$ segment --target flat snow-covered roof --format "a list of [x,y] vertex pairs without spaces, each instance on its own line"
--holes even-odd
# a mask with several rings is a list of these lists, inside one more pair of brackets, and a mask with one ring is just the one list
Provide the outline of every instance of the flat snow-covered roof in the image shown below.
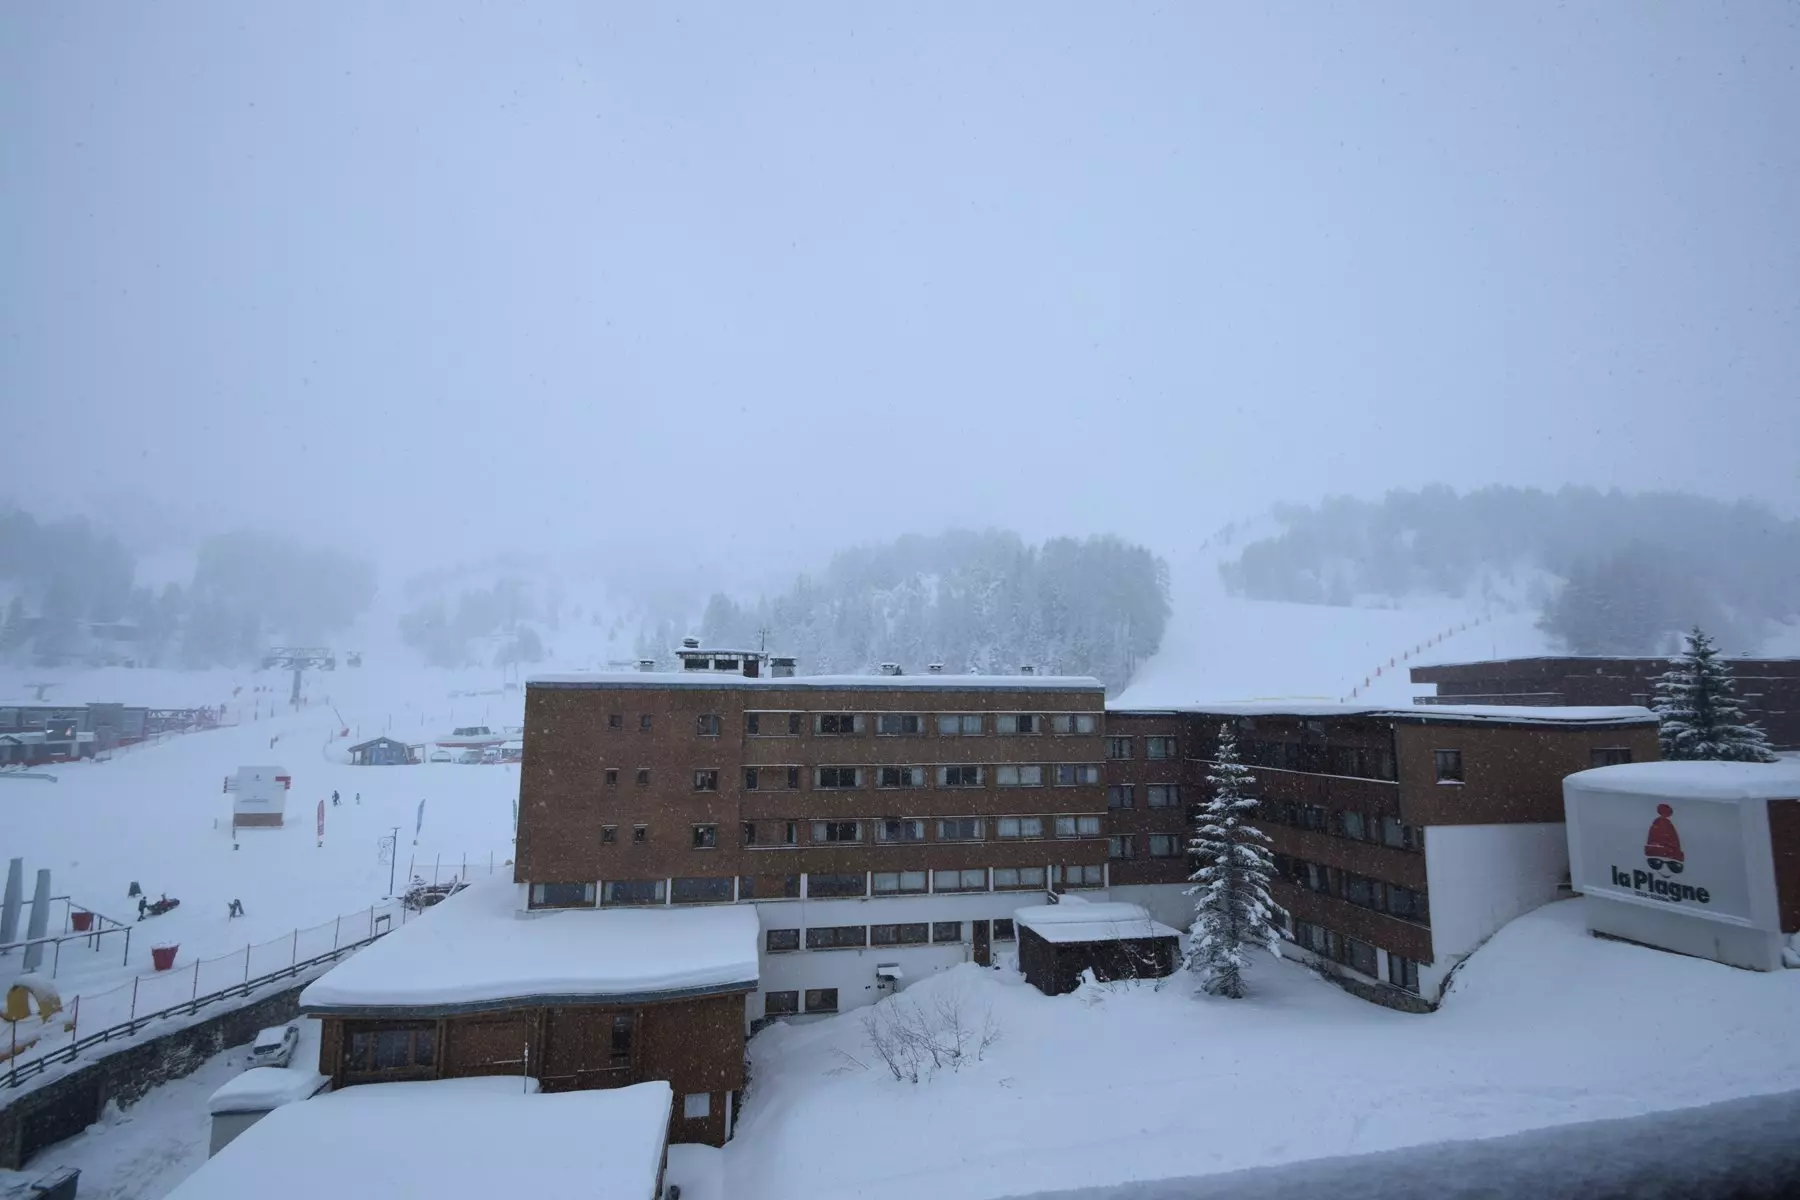
[[1014,914],[1016,922],[1053,943],[1074,943],[1179,936],[1178,931],[1153,920],[1143,906],[1123,902],[1085,903],[1078,898],[1066,898],[1058,904],[1019,908]]
[[169,1200],[313,1200],[328,1196],[446,1197],[557,1196],[655,1200],[672,1101],[670,1084],[658,1080],[621,1088],[530,1095],[516,1076],[361,1085],[278,1108],[245,1131],[170,1193]]
[[1489,722],[1499,724],[1564,726],[1571,725],[1635,725],[1655,723],[1656,717],[1649,709],[1639,706],[1558,706],[1422,705],[1410,707],[1376,706],[1335,703],[1224,702],[1152,707],[1108,705],[1107,712],[1119,715],[1191,714],[1233,716],[1286,716],[1332,718],[1361,717],[1415,721]]
[[1785,760],[1773,764],[1753,763],[1679,761],[1626,764],[1588,769],[1567,776],[1566,785],[1583,791],[1720,800],[1753,800],[1800,797],[1800,762]]
[[547,674],[528,677],[526,687],[582,689],[694,687],[718,689],[739,688],[843,690],[847,689],[890,690],[1103,690],[1104,686],[1097,678],[1081,676],[932,674],[900,675],[823,675],[780,677],[760,676],[752,678],[730,673],[669,672],[596,672],[568,674]]
[[251,1067],[223,1085],[212,1094],[209,1103],[210,1113],[263,1112],[316,1095],[329,1081],[329,1077],[318,1072],[320,1060],[321,1024],[317,1019],[302,1018],[297,1023],[299,1036],[288,1067]]
[[402,1009],[425,1016],[545,1004],[665,999],[753,989],[758,981],[759,922],[753,905],[680,908],[566,910],[518,913],[518,888],[502,876],[478,881],[345,960],[303,990],[299,1006],[310,1014],[338,1014]]

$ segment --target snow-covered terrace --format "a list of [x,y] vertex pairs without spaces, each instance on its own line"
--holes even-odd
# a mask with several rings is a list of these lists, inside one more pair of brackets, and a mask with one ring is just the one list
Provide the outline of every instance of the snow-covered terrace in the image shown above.
[[728,673],[666,672],[598,672],[528,676],[526,688],[578,689],[591,688],[661,688],[679,687],[707,689],[760,688],[778,690],[842,690],[846,689],[962,691],[987,690],[1019,691],[1030,690],[1062,691],[1073,690],[1103,691],[1104,685],[1096,678],[1084,676],[935,674],[897,675],[824,675],[781,677],[749,677]]
[[307,987],[300,998],[301,1011],[316,1015],[377,1014],[401,1009],[413,1015],[434,1016],[536,1005],[654,1001],[752,990],[758,981],[759,923],[753,906],[518,912],[519,890],[502,876],[475,883],[351,957]]
[[1323,702],[1219,702],[1150,707],[1108,705],[1107,712],[1116,715],[1211,715],[1244,717],[1285,716],[1308,718],[1354,718],[1391,719],[1412,722],[1443,721],[1465,723],[1472,721],[1511,725],[1577,726],[1616,725],[1641,725],[1656,722],[1655,714],[1641,706],[1547,706],[1421,705],[1412,707],[1378,706]]

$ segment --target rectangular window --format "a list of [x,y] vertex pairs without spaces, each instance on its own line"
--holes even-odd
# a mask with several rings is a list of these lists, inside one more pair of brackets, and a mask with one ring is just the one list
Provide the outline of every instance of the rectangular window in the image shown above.
[[721,718],[716,714],[699,714],[696,721],[696,731],[698,736],[718,736],[720,732]]
[[980,714],[938,714],[938,729],[941,736],[977,736],[983,733],[982,717]]
[[1101,818],[1097,816],[1057,816],[1055,820],[1055,836],[1061,838],[1088,837],[1098,837],[1101,832]]
[[761,731],[761,713],[747,713],[745,719],[747,736],[759,736]]
[[752,791],[758,790],[759,782],[758,768],[747,766],[744,770],[744,789]]
[[1042,889],[1045,885],[1045,868],[1041,867],[995,868],[992,873],[994,890],[1033,889]]
[[710,1105],[711,1097],[709,1093],[694,1093],[683,1095],[683,1118],[689,1120],[699,1120],[709,1118],[711,1109]]
[[1051,732],[1059,735],[1078,734],[1094,734],[1098,728],[1097,714],[1081,713],[1079,714],[1055,714],[1050,717]]
[[638,768],[635,773],[635,779],[636,785],[642,787],[649,786],[651,779],[650,768]]
[[834,1013],[838,1011],[838,992],[834,987],[825,989],[808,989],[804,992],[806,1013],[825,1012]]
[[892,789],[925,787],[927,782],[925,768],[921,766],[883,766],[878,769],[877,787]]
[[675,878],[671,885],[671,899],[674,904],[727,903],[734,901],[734,877],[701,877]]
[[753,900],[756,896],[756,877],[747,875],[738,877],[738,884],[737,899],[741,901]]
[[1396,885],[1386,885],[1387,909],[1391,915],[1407,920],[1423,923],[1428,921],[1427,892],[1420,890],[1416,890]]
[[765,950],[770,953],[778,953],[798,950],[800,946],[800,932],[798,928],[786,929],[772,929],[765,931]]
[[1366,837],[1367,827],[1364,815],[1357,812],[1345,811],[1341,816],[1344,836],[1358,840],[1362,840]]
[[807,895],[811,898],[858,897],[866,895],[867,885],[866,875],[859,873],[809,874],[807,878]]
[[808,928],[804,936],[807,950],[821,950],[843,948],[861,948],[867,946],[867,927],[860,925],[818,927]]
[[1605,747],[1590,749],[1590,767],[1601,767],[1615,765],[1628,764],[1632,762],[1632,753],[1630,749],[1622,747]]
[[996,767],[996,783],[1003,787],[1032,786],[1041,786],[1043,781],[1043,769],[1041,765],[1001,765]]
[[717,826],[713,824],[697,824],[692,826],[692,847],[698,849],[709,849],[716,848],[717,842]]
[[764,1008],[765,1016],[792,1015],[799,1012],[799,993],[796,989],[785,991],[772,991],[765,994],[765,1003]]
[[862,827],[860,821],[813,821],[811,831],[811,840],[815,843],[857,843],[862,841]]
[[1367,943],[1346,937],[1343,941],[1346,963],[1354,970],[1369,977],[1377,977],[1377,959],[1375,947]]
[[1435,751],[1436,777],[1439,782],[1464,782],[1462,754],[1460,750],[1447,750],[1441,749]]
[[932,923],[931,930],[931,938],[934,943],[958,943],[962,941],[963,921],[940,921]]
[[1177,757],[1177,743],[1174,737],[1161,736],[1163,737],[1146,737],[1145,742],[1147,759],[1156,760],[1172,759]]
[[988,885],[986,869],[977,868],[960,870],[938,870],[933,872],[933,891],[940,893],[948,892],[985,891]]
[[1107,801],[1109,809],[1128,809],[1134,807],[1134,785],[1109,785],[1107,789]]
[[704,769],[694,771],[693,786],[695,791],[719,791],[719,771],[712,769]]
[[619,730],[623,728],[623,719],[622,714],[616,713],[608,714],[608,728],[612,730]]
[[1104,868],[1098,864],[1088,866],[1068,866],[1054,868],[1054,880],[1069,888],[1086,887],[1099,887],[1104,885]]
[[938,767],[938,785],[944,787],[978,787],[982,785],[983,769],[980,765],[954,765]]
[[1418,964],[1414,961],[1389,952],[1388,957],[1388,982],[1394,986],[1416,994],[1419,990],[1419,979]]
[[1179,835],[1153,834],[1150,837],[1150,856],[1161,858],[1178,857],[1182,851],[1182,839]]
[[858,767],[819,767],[816,772],[815,786],[820,789],[852,789],[862,786],[862,769]]
[[871,881],[874,894],[879,895],[922,893],[927,892],[927,878],[924,870],[916,871],[876,872],[872,874]]
[[616,843],[616,836],[617,830],[616,826],[607,825],[602,827],[602,834],[601,839],[602,843],[610,845]]
[[918,819],[885,819],[876,823],[876,837],[879,842],[912,842],[923,841],[925,837],[925,821]]
[[786,770],[786,781],[785,785],[788,790],[798,790],[801,785],[801,768],[797,766],[788,766]]
[[372,1028],[352,1028],[348,1035],[346,1074],[371,1075],[389,1073],[407,1073],[435,1067],[436,1023],[411,1023],[406,1025]]
[[923,719],[919,714],[907,713],[882,713],[877,716],[877,734],[881,736],[906,736],[917,735],[923,732]]
[[530,908],[553,908],[594,907],[596,886],[593,882],[581,883],[535,883],[531,885]]
[[1106,758],[1113,760],[1127,760],[1132,757],[1131,746],[1131,738],[1122,736],[1109,736],[1106,741]]
[[603,884],[602,901],[604,905],[644,905],[664,903],[666,894],[666,881],[662,879],[650,880],[608,880]]
[[1179,785],[1169,784],[1155,784],[1147,786],[1147,802],[1149,808],[1174,808],[1181,806],[1181,790]]
[[1133,835],[1115,835],[1108,838],[1108,857],[1114,859],[1128,859],[1135,856],[1135,839]]
[[651,714],[640,714],[639,726],[640,732],[648,732],[652,730],[653,726],[653,719]]
[[1347,873],[1343,876],[1344,898],[1347,902],[1366,908],[1375,906],[1375,881],[1363,876]]
[[982,840],[984,836],[983,822],[981,818],[956,818],[952,819],[939,819],[937,823],[937,840],[942,841],[965,841]]
[[1100,768],[1098,764],[1058,764],[1055,768],[1055,781],[1058,786],[1095,785],[1101,781]]
[[1000,735],[1029,735],[1041,732],[1038,714],[1019,713],[1017,714],[997,714],[996,719],[996,733]]
[[605,785],[609,787],[616,787],[618,783],[619,773],[618,768],[607,768],[604,773]]
[[926,922],[872,925],[870,929],[870,945],[875,946],[900,945],[922,945],[928,942],[929,926]]
[[993,939],[997,941],[1013,941],[1015,937],[1014,921],[1010,918],[997,918],[993,921],[992,932]]
[[864,729],[864,718],[862,714],[842,713],[823,713],[815,715],[814,732],[823,735],[845,736],[862,733]]
[[1002,817],[996,819],[996,837],[1003,839],[1025,839],[1040,838],[1044,836],[1044,825],[1042,817]]
[[640,845],[647,844],[647,839],[648,829],[647,825],[638,824],[633,826],[633,835],[632,840],[634,844]]

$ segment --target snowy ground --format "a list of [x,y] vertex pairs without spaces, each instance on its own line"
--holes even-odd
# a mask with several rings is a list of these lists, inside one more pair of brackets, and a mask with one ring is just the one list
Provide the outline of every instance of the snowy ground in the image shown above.
[[110,1104],[102,1120],[77,1136],[38,1153],[23,1172],[0,1171],[0,1194],[5,1194],[10,1185],[35,1180],[63,1166],[80,1169],[79,1194],[82,1200],[159,1200],[206,1161],[211,1129],[208,1101],[211,1093],[249,1065],[248,1045],[215,1055],[190,1075],[152,1089],[138,1103],[122,1111]]
[[1253,997],[1238,1003],[1195,997],[1185,976],[1167,986],[1121,985],[1052,1000],[1012,974],[967,966],[910,987],[899,1000],[932,1002],[939,993],[958,990],[973,1014],[991,1009],[1003,1035],[982,1062],[918,1085],[895,1082],[869,1052],[858,1014],[764,1031],[752,1043],[753,1085],[724,1165],[734,1200],[771,1200],[806,1195],[963,1200],[1218,1172],[1682,1107],[1800,1087],[1799,972],[1758,974],[1586,936],[1579,899],[1550,906],[1511,924],[1468,962],[1444,1008],[1429,1017],[1399,1014],[1354,998],[1293,963],[1259,965]]

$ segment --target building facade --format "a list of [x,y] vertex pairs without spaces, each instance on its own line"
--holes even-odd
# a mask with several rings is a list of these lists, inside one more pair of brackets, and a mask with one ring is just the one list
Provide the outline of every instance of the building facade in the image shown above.
[[1141,903],[1162,921],[1188,925],[1186,840],[1194,811],[1207,797],[1206,779],[1221,724],[1234,729],[1241,757],[1255,774],[1261,825],[1272,841],[1277,874],[1272,896],[1290,913],[1291,952],[1312,960],[1361,993],[1403,1008],[1434,1005],[1450,970],[1507,921],[1567,891],[1568,861],[1563,825],[1562,778],[1573,772],[1612,763],[1652,761],[1658,757],[1656,718],[1634,708],[1534,715],[1528,710],[1387,710],[1325,705],[1284,711],[1267,705],[1223,705],[1184,711],[1109,709],[1106,725],[1110,898]]
[[747,1013],[750,1020],[838,1011],[873,1002],[903,982],[967,961],[987,963],[996,944],[1014,941],[1012,912],[1051,891],[1104,891],[1108,883],[1102,685],[1090,678],[950,676],[756,677],[690,668],[678,674],[564,675],[528,681],[515,874],[521,909],[753,904],[763,930],[760,981]]
[[[1675,665],[1669,658],[1588,656],[1584,657],[1537,657],[1412,667],[1411,682],[1435,684],[1436,696],[1417,698],[1417,704],[1557,706],[1576,705],[1650,705],[1656,679]],[[1800,659],[1728,658],[1728,663],[1748,717],[1762,726],[1775,750],[1800,750]]]

